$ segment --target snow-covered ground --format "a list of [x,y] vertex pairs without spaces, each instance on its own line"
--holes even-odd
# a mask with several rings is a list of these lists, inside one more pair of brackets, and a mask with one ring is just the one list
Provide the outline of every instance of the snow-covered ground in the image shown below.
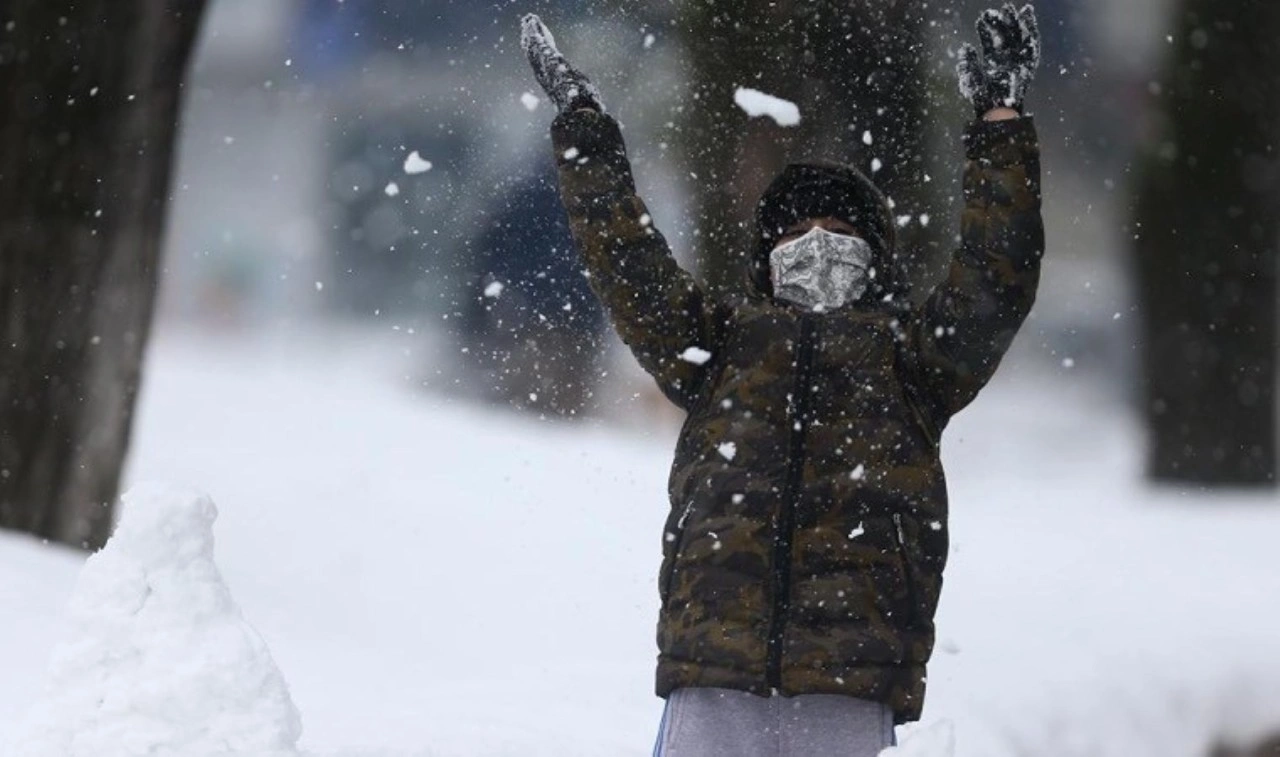
[[[415,391],[380,351],[341,339],[233,342],[163,333],[152,351],[129,480],[164,480],[208,492],[221,513],[215,525],[217,563],[236,604],[265,640],[302,715],[304,750],[325,757],[461,755],[647,755],[650,751],[662,704],[652,693],[657,565],[674,428],[644,431],[549,423],[456,405]],[[953,544],[923,725],[934,728],[914,741],[947,742],[952,726],[959,757],[1204,757],[1215,738],[1249,739],[1280,728],[1280,577],[1274,558],[1280,508],[1270,496],[1214,497],[1145,487],[1139,476],[1139,437],[1125,409],[1096,395],[1068,369],[1050,376],[1014,364],[948,431],[944,449],[951,484]],[[15,731],[45,683],[55,643],[85,634],[85,617],[63,618],[83,557],[5,534],[0,549],[0,744]],[[54,680],[68,680],[64,657]]]

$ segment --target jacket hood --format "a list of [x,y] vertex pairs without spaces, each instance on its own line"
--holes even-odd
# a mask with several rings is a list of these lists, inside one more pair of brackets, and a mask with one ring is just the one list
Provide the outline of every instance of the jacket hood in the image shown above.
[[748,261],[747,282],[749,288],[766,296],[773,296],[769,259],[770,253],[785,229],[792,224],[803,219],[830,216],[849,221],[872,246],[874,275],[868,295],[878,301],[889,295],[905,299],[907,285],[896,256],[896,234],[891,210],[886,199],[870,179],[852,167],[835,162],[815,161],[789,164],[768,186],[758,202],[755,215],[756,246]]

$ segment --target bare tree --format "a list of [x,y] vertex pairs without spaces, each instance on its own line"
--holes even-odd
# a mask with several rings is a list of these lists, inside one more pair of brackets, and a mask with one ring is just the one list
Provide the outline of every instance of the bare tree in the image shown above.
[[[937,201],[927,173],[925,120],[929,110],[925,18],[920,3],[891,0],[874,3],[852,3],[835,0],[747,0],[735,3],[695,0],[683,4],[678,26],[686,37],[692,98],[685,104],[679,138],[688,168],[695,176],[701,271],[711,286],[733,286],[739,257],[751,248],[750,221],[756,200],[769,181],[787,162],[816,158],[851,163],[870,176],[912,222],[900,231],[900,249],[917,252],[914,269],[923,265],[920,255],[939,254],[942,245],[936,229],[918,222]],[[795,128],[781,127],[768,119],[751,119],[733,103],[737,87],[752,88],[797,102],[804,116]]]
[[203,0],[15,0],[0,11],[0,237],[0,525],[83,548],[96,548],[106,541],[128,440],[157,283],[158,260],[177,126],[182,80],[204,5]]
[[1151,440],[1148,471],[1155,479],[1215,485],[1276,485],[1277,244],[1280,240],[1280,213],[1276,203],[1280,180],[1276,146],[1280,121],[1280,4],[1271,0],[1180,0],[1177,6],[1175,48],[1162,84],[1160,122],[1143,158],[1135,217],[1135,256],[1142,321],[1145,412]]

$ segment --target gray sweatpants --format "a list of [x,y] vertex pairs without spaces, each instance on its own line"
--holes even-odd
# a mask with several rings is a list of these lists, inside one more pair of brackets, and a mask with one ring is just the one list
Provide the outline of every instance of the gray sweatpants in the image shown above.
[[881,750],[895,744],[892,711],[884,704],[838,695],[803,695],[792,697],[775,696],[767,698],[736,690],[698,687],[677,689],[668,696],[653,757],[877,757]]

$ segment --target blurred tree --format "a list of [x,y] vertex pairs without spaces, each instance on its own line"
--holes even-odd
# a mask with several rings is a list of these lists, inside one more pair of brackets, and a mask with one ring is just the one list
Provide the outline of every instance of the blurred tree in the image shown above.
[[1142,317],[1145,411],[1151,442],[1148,472],[1154,479],[1217,485],[1275,485],[1276,477],[1277,244],[1280,240],[1276,138],[1280,133],[1280,4],[1273,0],[1180,0],[1177,7],[1175,45],[1161,92],[1161,120],[1142,160],[1138,191],[1134,250]]
[[[916,254],[905,267],[916,281],[930,258],[939,254],[945,241],[928,215],[937,205],[927,173],[925,120],[930,110],[924,10],[920,3],[897,0],[856,4],[838,0],[746,0],[732,4],[715,0],[691,0],[683,4],[678,22],[688,53],[691,98],[684,104],[678,138],[696,189],[694,202],[703,277],[714,287],[735,286],[742,256],[751,248],[754,204],[767,184],[789,161],[818,158],[850,163],[864,172],[895,202],[898,214],[913,217],[899,232],[900,249]],[[733,99],[737,87],[751,88],[797,103],[803,118],[797,127],[781,127],[770,118],[749,118]]]
[[177,125],[181,82],[205,3],[199,0],[16,0],[0,10],[0,166],[0,500],[0,525],[82,548],[97,548],[109,537],[112,510],[128,441],[157,281],[158,260]]

